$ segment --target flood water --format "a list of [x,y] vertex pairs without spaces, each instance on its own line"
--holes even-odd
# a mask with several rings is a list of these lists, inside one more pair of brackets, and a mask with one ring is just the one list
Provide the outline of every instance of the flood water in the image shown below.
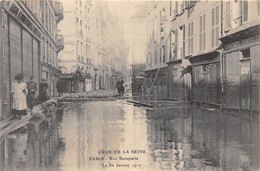
[[226,171],[251,171],[260,170],[259,125],[259,118],[243,114],[238,116],[224,115],[218,111],[187,107],[166,108],[150,111],[139,107],[135,107],[123,101],[114,101],[112,102],[97,102],[79,103],[71,104],[61,112],[47,116],[45,120],[35,119],[25,126],[11,133],[2,140],[0,145],[0,166],[1,170],[6,171],[23,170],[28,171],[32,170],[91,171],[108,170],[106,171],[127,170],[157,171],[168,170],[215,171],[215,170]]

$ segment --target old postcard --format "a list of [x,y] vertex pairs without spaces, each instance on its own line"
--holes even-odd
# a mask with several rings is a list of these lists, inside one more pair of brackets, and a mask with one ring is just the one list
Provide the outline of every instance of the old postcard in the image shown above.
[[260,118],[259,114],[260,82],[260,0],[175,0],[169,1],[136,0],[0,0],[0,171],[171,171],[260,171]]

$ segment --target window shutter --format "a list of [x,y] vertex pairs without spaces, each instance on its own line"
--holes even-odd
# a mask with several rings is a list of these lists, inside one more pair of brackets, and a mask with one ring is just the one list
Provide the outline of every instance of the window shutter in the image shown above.
[[175,34],[175,58],[178,58],[177,53],[178,55],[178,29],[176,29]]
[[245,0],[243,2],[243,22],[249,21],[248,20],[248,2],[249,1]]
[[212,38],[211,36],[211,43],[213,49],[214,47],[214,41],[215,33],[214,35],[215,30],[216,29],[212,28],[212,36],[211,34]]
[[203,16],[200,16],[200,42],[199,40],[200,44],[199,42],[200,51],[202,51],[202,27],[203,23],[202,25],[203,18],[202,20]]
[[215,10],[216,16],[216,20],[215,25],[219,25],[219,6],[217,6]]
[[258,0],[257,5],[258,15],[260,15],[260,0]]
[[206,31],[206,14],[204,14],[203,17],[203,31]]
[[215,9],[213,7],[212,12],[212,27],[216,26],[215,25]]
[[226,18],[225,22],[226,20],[225,24],[226,22],[226,29],[230,29],[231,28],[230,19],[230,9],[231,5],[230,7],[230,2],[229,0],[226,4],[226,16],[225,14]]
[[219,44],[219,26],[218,26],[214,29],[216,29],[216,46],[220,45]]

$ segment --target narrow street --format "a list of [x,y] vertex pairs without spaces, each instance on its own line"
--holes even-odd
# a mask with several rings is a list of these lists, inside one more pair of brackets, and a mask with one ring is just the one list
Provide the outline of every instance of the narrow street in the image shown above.
[[48,116],[43,120],[35,118],[26,125],[8,135],[1,143],[1,170],[5,171],[10,170],[59,170],[63,171],[82,170],[88,170],[97,171],[101,169],[110,171],[121,170],[192,170],[207,170],[205,171],[218,170],[228,171],[235,170],[259,170],[259,140],[258,136],[259,124],[259,118],[250,118],[249,116],[241,114],[240,116],[223,115],[218,110],[204,110],[197,108],[185,107],[157,109],[153,111],[134,106],[123,100],[115,100],[117,101],[103,102],[71,103],[61,112]]

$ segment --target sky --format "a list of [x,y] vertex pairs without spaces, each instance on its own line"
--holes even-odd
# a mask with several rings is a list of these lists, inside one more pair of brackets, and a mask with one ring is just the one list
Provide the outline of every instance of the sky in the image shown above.
[[122,1],[114,0],[112,1],[107,1],[111,12],[113,15],[117,15],[120,23],[123,27],[126,41],[130,49],[129,55],[130,59],[129,63],[145,63],[146,58],[145,54],[146,44],[146,24],[144,21],[136,19],[133,20],[132,17],[138,15],[142,12],[144,12],[142,8],[139,7],[145,4],[145,2],[143,1],[132,0],[130,1]]

